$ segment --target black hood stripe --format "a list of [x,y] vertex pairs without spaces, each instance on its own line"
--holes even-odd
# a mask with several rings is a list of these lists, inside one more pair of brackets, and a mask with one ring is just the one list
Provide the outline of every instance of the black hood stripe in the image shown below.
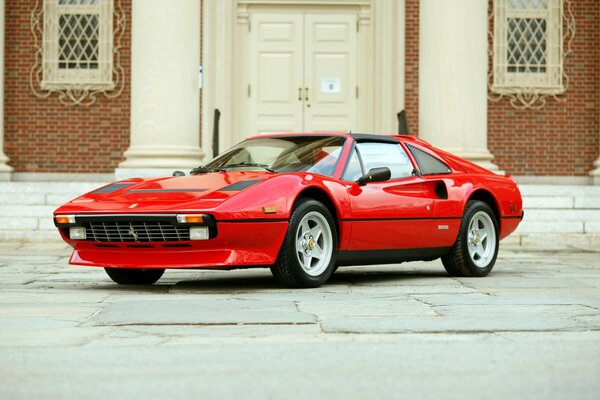
[[247,180],[243,181],[237,182],[222,188],[218,191],[224,192],[222,191],[240,191],[245,189],[258,183],[264,181],[262,180]]
[[170,193],[191,192],[203,192],[207,190],[205,189],[132,189],[127,191],[129,192],[127,193]]
[[103,187],[92,192],[90,193],[93,194],[105,194],[112,193],[126,187],[133,185],[135,183],[114,183],[116,184],[111,184],[107,186]]

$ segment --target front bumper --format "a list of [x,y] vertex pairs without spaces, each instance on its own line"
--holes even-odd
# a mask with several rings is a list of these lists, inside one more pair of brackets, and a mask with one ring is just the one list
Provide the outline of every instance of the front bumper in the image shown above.
[[69,262],[74,265],[127,268],[221,268],[225,269],[238,267],[270,265],[275,262],[288,227],[288,221],[246,222],[235,222],[219,221],[218,226],[218,235],[210,240],[167,242],[103,242],[66,240],[75,247]]

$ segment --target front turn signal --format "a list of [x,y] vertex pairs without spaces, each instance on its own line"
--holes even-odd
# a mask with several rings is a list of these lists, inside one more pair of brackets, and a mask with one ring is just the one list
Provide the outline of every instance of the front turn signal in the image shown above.
[[181,214],[176,216],[177,220],[178,223],[183,224],[201,224],[205,222],[204,215],[202,214]]
[[75,216],[73,215],[57,215],[56,217],[55,215],[55,220],[56,224],[65,225],[70,224],[74,224],[75,222]]

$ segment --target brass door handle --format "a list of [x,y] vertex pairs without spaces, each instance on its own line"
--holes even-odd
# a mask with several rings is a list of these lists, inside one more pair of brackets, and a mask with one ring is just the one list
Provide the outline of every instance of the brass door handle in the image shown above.
[[305,101],[309,101],[309,89],[307,86],[305,89]]
[[300,88],[302,87],[298,88],[298,100],[301,101],[302,99],[302,88]]

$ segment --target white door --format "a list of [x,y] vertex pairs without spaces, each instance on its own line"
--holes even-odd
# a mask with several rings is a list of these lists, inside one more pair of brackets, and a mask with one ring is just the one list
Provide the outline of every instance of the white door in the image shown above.
[[250,106],[248,118],[251,134],[287,131],[301,131],[303,126],[302,103],[300,90],[303,80],[303,14],[253,14],[251,19],[250,44],[250,76],[251,82],[248,88],[248,93]]
[[356,130],[357,76],[357,66],[356,15],[328,15],[306,14],[305,19],[305,57],[304,67],[305,90],[309,91],[305,99],[304,110],[304,130],[309,132],[314,131],[343,131]]
[[314,14],[298,12],[287,13],[252,13],[250,20],[249,45],[249,62],[248,111],[247,119],[251,134],[275,132],[345,131],[356,129],[357,97],[357,47],[356,14]]

